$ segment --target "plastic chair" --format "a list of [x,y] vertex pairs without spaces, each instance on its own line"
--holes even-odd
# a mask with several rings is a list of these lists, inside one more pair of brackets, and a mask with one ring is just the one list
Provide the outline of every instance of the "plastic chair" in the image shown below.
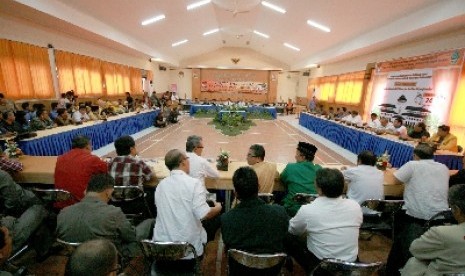
[[58,238],[57,237],[57,242],[64,247],[65,252],[67,253],[63,254],[68,257],[71,256],[71,255],[74,251],[81,243],[77,242],[69,242],[62,240]]
[[328,276],[333,275],[341,275],[348,276],[350,275],[365,276],[378,275],[374,273],[379,271],[383,265],[383,262],[367,263],[358,263],[348,262],[336,259],[323,259],[317,267],[316,266],[310,275],[324,275]]
[[392,237],[393,239],[395,234],[394,229],[394,221],[395,213],[400,210],[404,204],[404,200],[390,200],[374,199],[370,199],[363,202],[361,206],[372,210],[378,212],[370,215],[368,214],[363,215],[366,217],[376,217],[382,219],[384,214],[389,215],[390,222],[381,221],[377,223],[369,224],[364,223],[361,227],[362,230],[376,231],[383,230],[392,230]]
[[465,276],[465,272],[460,272],[462,273],[443,273],[442,276]]
[[59,189],[45,189],[35,188],[31,190],[42,200],[48,205],[48,204],[52,204],[56,202],[66,201],[72,199],[73,195],[69,192],[65,190]]
[[[144,254],[146,265],[146,272],[150,270],[150,263],[152,263],[151,273],[145,273],[152,275],[200,275],[200,263],[194,246],[187,242],[160,242],[148,240],[142,240],[141,242],[143,254]],[[165,261],[173,262],[178,261],[187,256],[191,255],[193,254],[195,262],[195,267],[190,271],[180,271],[174,266],[161,268],[157,266],[157,262],[167,262]]]
[[274,195],[271,193],[259,193],[258,196],[258,198],[262,199],[265,203],[269,204],[273,204],[274,202]]
[[[228,252],[228,275],[276,275],[280,274],[282,268],[285,262],[287,256],[285,253],[265,254],[255,254],[235,249],[229,249]],[[234,260],[236,264],[232,262]]]
[[[123,211],[129,219],[133,221],[137,218],[141,218],[145,215],[152,218],[153,216],[147,203],[145,199],[145,194],[142,188],[135,186],[115,186],[113,191],[111,200],[110,204],[121,207]],[[141,211],[141,206],[136,205],[142,203],[143,205]]]
[[432,217],[426,222],[424,227],[426,232],[429,228],[430,228],[434,226],[447,225],[457,224],[458,223],[453,215],[452,211],[449,208],[448,210],[442,211],[438,213]]
[[302,205],[312,203],[318,196],[318,194],[297,193],[296,193],[293,198],[293,202],[294,201]]

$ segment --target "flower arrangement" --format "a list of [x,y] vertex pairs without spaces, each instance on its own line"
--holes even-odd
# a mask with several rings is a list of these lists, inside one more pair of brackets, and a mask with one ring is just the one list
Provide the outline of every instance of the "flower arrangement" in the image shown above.
[[220,148],[220,153],[217,157],[217,169],[219,170],[226,171],[228,170],[228,166],[230,154],[231,153]]
[[11,140],[7,142],[5,153],[7,154],[9,158],[16,158],[20,155],[20,151],[16,142],[12,140]]
[[378,169],[382,170],[386,170],[386,169],[388,166],[390,160],[390,156],[387,151],[386,152],[377,158],[377,160],[376,165]]

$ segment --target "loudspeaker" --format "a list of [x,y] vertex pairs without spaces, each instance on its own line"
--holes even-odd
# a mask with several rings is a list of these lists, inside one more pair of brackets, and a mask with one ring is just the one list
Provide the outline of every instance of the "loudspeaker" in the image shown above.
[[304,72],[303,72],[302,76],[306,76],[306,77],[310,76],[310,71],[306,71]]
[[163,66],[160,65],[159,68],[160,71],[166,71],[167,68]]

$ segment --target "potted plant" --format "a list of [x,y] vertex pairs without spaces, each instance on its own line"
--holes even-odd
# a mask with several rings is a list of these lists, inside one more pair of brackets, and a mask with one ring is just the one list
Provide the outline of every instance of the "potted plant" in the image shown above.
[[220,153],[217,157],[217,169],[223,171],[228,171],[229,158],[230,154],[229,152],[224,150],[220,149]]

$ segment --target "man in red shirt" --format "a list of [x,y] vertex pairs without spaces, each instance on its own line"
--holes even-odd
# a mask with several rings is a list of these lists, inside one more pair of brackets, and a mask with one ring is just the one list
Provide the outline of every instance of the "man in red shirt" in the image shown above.
[[54,177],[55,179],[55,188],[68,191],[75,197],[67,201],[57,203],[55,206],[60,209],[71,205],[80,201],[84,196],[84,192],[91,177],[96,174],[108,172],[108,165],[98,157],[91,154],[92,148],[89,138],[81,135],[78,135],[72,139],[72,149],[68,152],[58,157],[56,165]]

